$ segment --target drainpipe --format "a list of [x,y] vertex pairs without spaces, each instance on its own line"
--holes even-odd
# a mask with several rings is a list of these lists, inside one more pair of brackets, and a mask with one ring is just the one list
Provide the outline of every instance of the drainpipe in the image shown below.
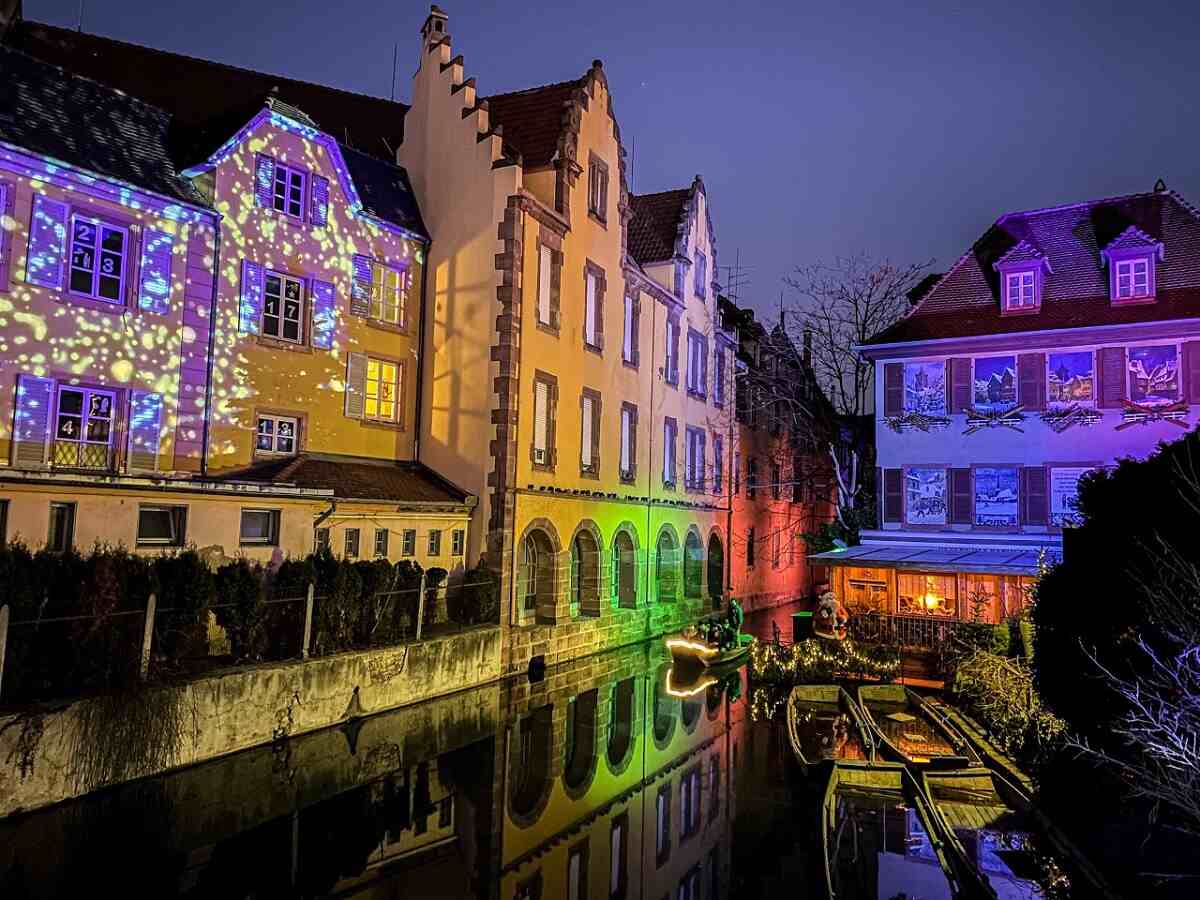
[[[658,304],[658,299],[651,296],[653,303],[651,307],[651,331],[650,358],[651,378],[649,400],[648,457],[647,467],[646,541],[645,594],[646,626],[647,633],[650,628],[652,612],[650,584],[651,560],[651,548],[653,544],[652,527],[652,494],[654,461],[653,444],[653,436],[655,432],[654,407],[655,386],[657,378],[653,365],[656,342],[656,323],[655,308]],[[667,361],[664,355],[664,368]]]
[[428,275],[432,241],[425,243],[425,259],[422,269],[420,316],[418,328],[418,354],[415,387],[416,400],[413,421],[413,458],[415,462],[420,462],[421,429],[422,425],[423,395],[426,328],[426,310]]
[[215,353],[215,337],[217,325],[217,313],[219,293],[220,270],[221,218],[218,214],[214,229],[213,284],[209,315],[209,336],[208,340],[204,414],[202,429],[202,450],[200,474],[202,478],[208,476],[208,458],[210,446],[210,431],[212,414],[214,357]]

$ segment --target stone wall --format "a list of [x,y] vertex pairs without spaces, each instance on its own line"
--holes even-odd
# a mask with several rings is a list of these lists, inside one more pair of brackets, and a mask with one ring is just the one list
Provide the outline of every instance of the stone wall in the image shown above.
[[267,664],[222,672],[179,686],[150,686],[134,694],[79,700],[54,709],[0,716],[0,817],[70,799],[104,786],[203,761],[497,680],[500,674],[501,631],[494,626],[400,647],[349,653],[314,660]]

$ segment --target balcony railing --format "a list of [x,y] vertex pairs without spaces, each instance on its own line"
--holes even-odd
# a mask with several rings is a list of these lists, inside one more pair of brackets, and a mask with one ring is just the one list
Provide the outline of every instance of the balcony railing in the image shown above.
[[58,468],[80,469],[98,471],[107,471],[113,469],[113,456],[111,446],[103,444],[55,440],[51,446],[51,466]]
[[957,620],[893,615],[871,612],[866,612],[850,616],[849,633],[852,638],[861,643],[889,644],[909,648],[940,651],[949,643],[960,624]]

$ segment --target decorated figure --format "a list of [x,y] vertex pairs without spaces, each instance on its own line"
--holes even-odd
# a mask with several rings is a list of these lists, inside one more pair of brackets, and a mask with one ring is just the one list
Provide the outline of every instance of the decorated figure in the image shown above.
[[815,616],[814,631],[819,637],[841,640],[847,636],[847,630],[849,615],[845,608],[837,599],[832,591],[825,591],[818,601]]

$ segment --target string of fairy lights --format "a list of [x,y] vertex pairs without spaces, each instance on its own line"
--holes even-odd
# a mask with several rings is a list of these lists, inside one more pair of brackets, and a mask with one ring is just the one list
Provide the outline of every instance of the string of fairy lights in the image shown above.
[[758,640],[750,648],[751,674],[755,681],[767,682],[794,681],[802,682],[816,673],[851,672],[883,678],[894,676],[900,669],[899,655],[857,647],[851,637],[840,641],[821,641],[814,639],[806,639],[787,646]]

